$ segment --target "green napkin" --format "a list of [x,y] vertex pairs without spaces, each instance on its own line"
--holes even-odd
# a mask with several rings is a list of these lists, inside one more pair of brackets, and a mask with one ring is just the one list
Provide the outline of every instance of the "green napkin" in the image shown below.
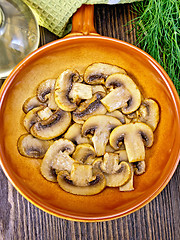
[[130,3],[136,1],[141,1],[139,0],[23,0],[32,10],[34,13],[39,25],[44,27],[56,35],[60,37],[62,37],[67,24],[72,15],[73,15],[82,4],[111,4]]

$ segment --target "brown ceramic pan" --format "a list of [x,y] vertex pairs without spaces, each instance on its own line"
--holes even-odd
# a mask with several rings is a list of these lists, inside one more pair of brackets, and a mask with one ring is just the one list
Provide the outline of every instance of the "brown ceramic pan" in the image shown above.
[[[151,57],[147,53],[132,45],[122,41],[98,35],[95,31],[93,23],[93,6],[83,6],[74,16],[72,33],[65,38],[50,43],[38,49],[27,57],[14,69],[1,88],[0,97],[0,149],[1,165],[6,175],[15,188],[27,199],[32,203],[41,209],[49,213],[62,218],[79,221],[103,221],[121,217],[137,210],[149,202],[158,195],[167,184],[171,178],[178,164],[180,153],[180,106],[179,97],[171,80],[161,66]],[[82,74],[87,66],[95,62],[104,62],[120,66],[126,70],[138,86],[144,97],[154,99],[158,102],[160,109],[160,121],[157,129],[154,134],[154,145],[146,151],[146,159],[147,171],[141,176],[135,177],[134,182],[135,191],[129,192],[119,192],[118,188],[107,188],[99,194],[92,196],[79,196],[73,195],[62,190],[57,184],[46,181],[42,176],[39,169],[41,161],[40,159],[31,159],[21,156],[17,150],[17,140],[21,134],[26,132],[22,123],[23,116],[22,105],[27,98],[35,94],[36,85],[45,79],[52,78],[57,78],[62,71],[68,68],[75,68]]]

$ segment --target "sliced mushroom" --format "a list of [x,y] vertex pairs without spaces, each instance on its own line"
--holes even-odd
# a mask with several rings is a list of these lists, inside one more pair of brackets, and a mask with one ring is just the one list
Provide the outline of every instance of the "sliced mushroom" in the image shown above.
[[67,192],[74,194],[81,195],[93,195],[97,194],[102,191],[105,187],[106,185],[106,181],[104,175],[100,172],[93,172],[93,169],[91,165],[78,164],[74,163],[72,167],[71,174],[70,174],[66,171],[62,171],[58,173],[57,179],[59,184],[61,188]]
[[111,112],[117,109],[119,109],[127,106],[127,102],[131,99],[131,95],[129,91],[123,86],[112,90],[111,92],[104,97],[101,101],[108,111]]
[[107,90],[106,90],[105,86],[99,85],[92,85],[92,94],[95,94],[97,92],[102,92],[106,94]]
[[53,141],[46,141],[35,138],[30,134],[24,134],[23,136],[22,134],[18,140],[17,147],[18,145],[18,150],[20,154],[26,157],[35,158],[43,158],[46,152],[51,145],[52,145]]
[[58,108],[57,103],[56,105],[54,94],[55,94],[55,90],[54,89],[49,93],[48,98],[48,103],[47,101],[48,107],[52,110],[57,110]]
[[123,185],[119,187],[119,191],[133,191],[134,189],[133,182],[134,184],[134,169],[132,164],[130,162],[129,164],[131,172],[130,179]]
[[116,88],[113,90],[101,100],[101,101],[110,112],[120,108],[122,108],[122,112],[125,114],[128,114],[135,111],[140,106],[141,102],[141,94],[138,88],[132,79],[128,76],[124,74],[119,73],[115,73],[115,74],[110,75],[106,80],[105,84],[107,88],[112,88],[110,87]]
[[27,113],[24,118],[23,123],[25,128],[29,133],[31,128],[36,122],[40,121],[40,117],[38,116],[38,112],[43,109],[45,108],[42,106],[41,106],[39,107],[34,108]]
[[119,156],[119,160],[121,161],[125,161],[128,162],[128,158],[126,150],[121,150],[117,151],[117,152]]
[[143,122],[150,126],[151,127],[154,132],[156,128],[159,121],[159,109],[158,105],[154,100],[150,99],[145,99],[142,103],[138,111],[138,122]]
[[130,167],[128,163],[126,162],[120,162],[119,159],[118,154],[112,153],[106,153],[104,156],[103,162],[101,163],[100,167],[104,174],[106,179],[106,185],[110,187],[118,187],[123,185],[129,180],[131,173]]
[[82,99],[91,99],[92,97],[92,87],[89,85],[81,83],[73,83],[72,89],[71,90],[69,94],[69,98],[74,100],[72,101],[74,102],[78,102]]
[[115,117],[120,120],[122,124],[125,124],[130,122],[130,120],[123,114],[118,110],[114,110],[116,111],[108,112],[107,111],[106,115]]
[[140,162],[135,162],[133,163],[134,169],[134,171],[136,175],[140,175],[144,173],[145,171],[145,166],[146,168],[145,161],[138,161]]
[[38,122],[37,122],[32,126],[30,130],[32,135],[40,139],[48,140],[51,139],[55,138],[59,136],[65,132],[69,126],[71,122],[71,114],[60,109],[55,112],[46,120],[42,120]]
[[24,113],[27,113],[34,108],[41,106],[47,106],[47,104],[45,103],[40,102],[37,98],[38,97],[35,96],[31,97],[27,99],[26,100],[23,105],[23,109]]
[[49,79],[45,80],[38,85],[36,93],[37,97],[39,100],[39,101],[44,103],[45,102],[48,100],[48,94],[53,90],[54,90],[56,79]]
[[46,120],[54,113],[51,111],[52,110],[48,108],[50,107],[47,107],[37,112],[38,115],[41,120]]
[[72,141],[73,143],[77,144],[90,143],[90,141],[87,137],[83,137],[82,134],[82,125],[77,123],[74,123],[74,124],[70,126],[66,133],[64,134],[64,138],[65,138]]
[[153,143],[153,134],[152,130],[149,126],[144,123],[130,123],[118,127],[114,129],[110,135],[110,144],[113,148],[118,149],[119,147],[120,142],[124,142],[129,162],[134,162],[141,161],[145,159],[145,149],[144,145],[147,147],[151,147]]
[[84,81],[89,84],[104,84],[104,82],[108,76],[114,73],[119,73],[126,74],[126,71],[123,69],[117,66],[105,63],[94,63],[90,65],[86,68],[84,75]]
[[100,100],[106,95],[102,92],[96,92],[91,99],[87,100],[86,101],[81,103],[79,107],[73,113],[73,120],[77,123],[83,124],[85,120],[86,120],[91,116],[99,114],[105,114],[107,111],[105,107],[103,105]]
[[74,145],[71,141],[64,139],[60,139],[56,141],[49,147],[49,148],[44,157],[42,161],[40,169],[42,174],[47,180],[55,182],[57,181],[57,178],[56,171],[66,170],[70,172],[71,170],[72,164],[76,161],[69,156],[69,155],[73,153],[75,149]]
[[106,149],[105,151],[106,153],[110,153],[113,152],[111,153],[115,152],[115,149],[111,147],[109,143],[106,145]]
[[76,148],[72,156],[72,158],[82,163],[88,164],[92,164],[93,160],[94,161],[96,154],[94,148],[93,149],[92,145],[88,144],[79,144]]
[[70,99],[69,94],[72,88],[73,82],[78,81],[79,77],[80,78],[79,74],[76,70],[70,69],[68,69],[66,70],[60,74],[61,75],[57,78],[55,86],[55,101],[59,108],[60,108],[65,111],[73,111],[75,110],[77,106],[75,102],[74,102]]
[[93,136],[92,139],[92,143],[93,141],[95,151],[98,157],[99,156],[104,155],[107,143],[108,143],[108,141],[111,130],[120,125],[121,125],[121,123],[118,119],[111,116],[101,115],[97,115],[89,118],[83,125],[82,130],[82,134],[85,136]]

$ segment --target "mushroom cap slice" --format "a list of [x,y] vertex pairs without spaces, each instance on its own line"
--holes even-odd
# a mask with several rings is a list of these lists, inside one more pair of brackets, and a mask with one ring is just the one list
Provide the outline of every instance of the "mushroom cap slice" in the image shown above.
[[93,149],[92,145],[88,144],[79,144],[76,148],[72,156],[72,158],[82,163],[89,164],[91,164],[93,162],[96,155],[94,148]]
[[100,167],[106,179],[106,185],[110,187],[116,187],[124,185],[129,179],[131,174],[131,172],[129,164],[126,162],[119,162],[118,155],[119,154],[111,153],[106,153],[104,156],[103,162],[101,163]]
[[74,160],[68,156],[74,152],[75,148],[74,144],[70,141],[65,139],[60,139],[56,141],[49,147],[49,148],[44,157],[42,161],[40,169],[41,173],[47,180],[55,182],[57,181],[56,169],[57,171],[64,170],[71,171],[72,164],[74,163]]
[[108,112],[107,111],[106,115],[115,117],[120,120],[122,124],[125,124],[130,122],[128,118],[122,113],[118,110],[114,110],[116,111]]
[[24,126],[27,131],[30,132],[31,127],[37,122],[40,121],[40,116],[39,118],[38,112],[43,109],[45,108],[43,106],[39,106],[39,107],[34,108],[27,113],[24,118],[23,121]]
[[94,63],[90,65],[86,68],[86,69],[84,73],[84,80],[86,83],[95,85],[96,84],[104,84],[105,79],[110,75],[114,73],[119,73],[126,74],[126,71],[123,69],[117,66],[105,63]]
[[83,137],[82,134],[82,125],[77,123],[74,123],[74,124],[70,126],[66,133],[64,134],[64,138],[65,138],[72,141],[73,143],[77,144],[90,143],[90,141],[87,137]]
[[134,162],[141,161],[145,159],[145,149],[144,145],[147,147],[151,147],[153,143],[153,132],[151,128],[147,125],[144,123],[130,123],[118,127],[114,129],[110,135],[110,144],[113,148],[118,149],[119,147],[119,143],[123,141],[124,141],[125,147],[126,149],[129,162]]
[[106,94],[107,91],[105,86],[99,85],[92,85],[92,94],[95,94],[97,92],[102,92]]
[[92,97],[92,87],[89,85],[82,83],[76,82],[78,83],[73,83],[71,91],[69,93],[69,98],[74,100],[72,101],[74,102],[78,102],[82,99],[91,99]]
[[140,175],[144,173],[145,172],[145,168],[146,166],[145,161],[138,161],[140,162],[135,162],[133,163],[135,175]]
[[91,140],[92,140],[97,157],[98,156],[104,155],[107,143],[108,143],[108,141],[111,130],[120,125],[121,125],[121,123],[118,119],[111,116],[103,115],[97,115],[95,116],[89,117],[83,125],[82,130],[82,134],[85,136],[93,136]]
[[142,103],[138,111],[139,118],[138,116],[138,122],[143,122],[150,126],[154,132],[156,128],[159,121],[159,107],[157,103],[154,100],[150,99],[145,99]]
[[26,99],[23,105],[23,109],[24,113],[27,113],[34,108],[41,106],[47,106],[47,104],[45,103],[40,102],[37,98],[38,97],[34,96],[32,97],[28,97],[30,98]]
[[128,163],[130,167],[131,172],[130,179],[123,185],[119,187],[119,191],[133,191],[134,189],[133,183],[134,181],[134,171],[133,164],[129,163]]
[[20,154],[26,157],[35,158],[43,158],[46,152],[51,145],[52,145],[53,141],[46,141],[38,139],[34,137],[30,134],[22,134],[18,140],[17,144],[18,150]]
[[101,114],[105,114],[107,111],[105,107],[103,105],[100,100],[106,95],[102,92],[96,92],[91,99],[87,100],[86,101],[81,103],[79,107],[73,112],[73,120],[77,123],[83,124],[85,120],[86,120],[91,116]]
[[45,108],[37,112],[38,115],[41,120],[47,120],[53,113],[49,107],[45,107]]
[[36,95],[39,101],[43,103],[47,101],[48,99],[48,94],[53,90],[54,90],[56,79],[49,79],[42,81],[38,86],[36,91]]
[[72,88],[73,82],[80,78],[79,74],[76,70],[70,69],[68,69],[66,70],[60,74],[61,75],[57,78],[55,86],[55,101],[59,108],[60,108],[65,111],[73,111],[75,110],[77,106],[75,102],[71,101],[69,94]]
[[38,122],[37,122],[32,126],[30,130],[32,135],[40,139],[47,140],[55,138],[59,136],[64,133],[69,126],[71,122],[71,114],[60,109],[59,109],[51,115],[47,120],[42,120]]
[[[125,91],[124,89],[126,89],[125,96],[127,97],[127,90],[129,93],[129,98],[127,102],[127,106],[122,106],[122,111],[124,114],[128,114],[137,110],[141,103],[141,94],[138,88],[132,79],[127,75],[119,73],[117,73],[110,75],[106,80],[105,86],[108,88],[112,87],[117,88],[118,86],[119,90]],[[109,103],[109,108],[111,107],[110,104],[112,103]],[[108,103],[106,100],[106,105],[108,105]],[[108,93],[111,94],[111,93],[112,92]],[[116,109],[114,108],[113,108],[114,110]],[[103,100],[102,101],[103,103]]]
[[93,167],[90,165],[86,165],[82,164],[74,163],[72,167],[71,174],[70,174],[66,171],[60,171],[57,177],[57,180],[61,188],[67,192],[78,195],[94,195],[99,193],[104,189],[106,185],[106,181],[104,176],[101,172],[93,171]]
[[127,106],[127,102],[131,99],[131,95],[127,89],[122,86],[115,89],[114,89],[104,97],[101,101],[108,111],[111,112],[117,109],[119,109]]

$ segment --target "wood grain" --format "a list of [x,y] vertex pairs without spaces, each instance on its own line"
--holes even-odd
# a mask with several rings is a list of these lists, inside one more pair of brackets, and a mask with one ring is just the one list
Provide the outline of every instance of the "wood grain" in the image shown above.
[[[179,225],[180,207],[180,200],[179,196],[180,192],[180,188],[179,184],[180,180],[180,170],[178,168],[171,180],[164,190],[152,201],[144,207],[134,213],[119,219],[105,222],[89,223],[81,223],[60,219],[42,211],[30,203],[19,194],[7,179],[0,168],[0,239],[8,240],[13,239],[33,239],[44,240],[55,239],[70,240],[103,239],[112,240],[116,239],[123,240],[150,240],[154,239],[161,240],[176,240],[180,239],[180,229]],[[118,5],[114,6],[100,5],[95,6],[95,25],[97,32],[103,35],[123,40],[133,44],[136,40],[134,30],[132,30],[132,25],[127,25],[127,22],[134,19],[135,15],[131,11],[131,5],[128,4],[124,5]],[[50,42],[58,38],[55,35],[51,34],[48,30],[41,28],[41,36],[40,45]]]

